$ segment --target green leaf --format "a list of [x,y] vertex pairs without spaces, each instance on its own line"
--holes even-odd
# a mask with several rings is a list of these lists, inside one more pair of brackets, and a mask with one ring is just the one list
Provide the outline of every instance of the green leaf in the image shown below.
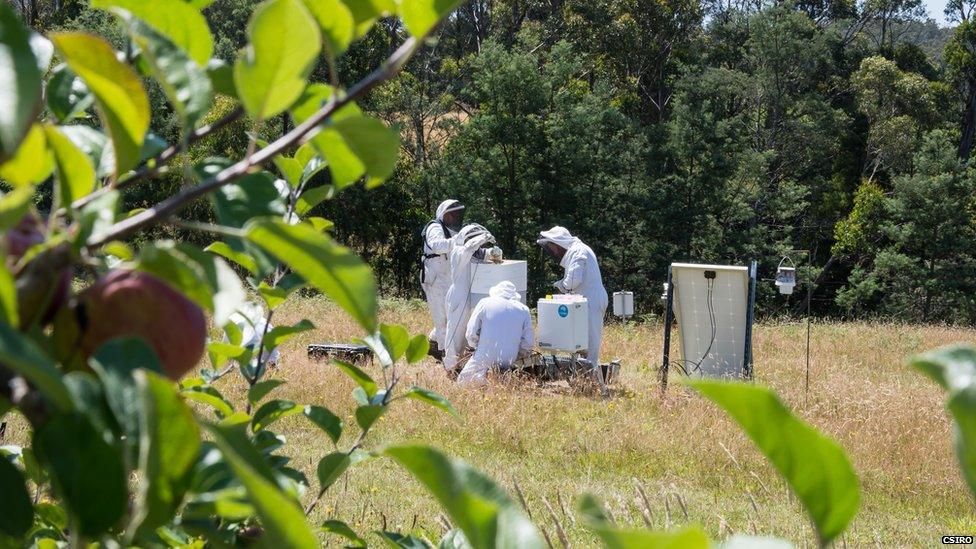
[[211,244],[205,248],[204,251],[216,254],[243,267],[252,274],[256,274],[257,270],[257,266],[255,261],[250,256],[245,253],[234,250],[225,242],[219,241]]
[[338,443],[338,441],[341,436],[343,424],[341,419],[325,407],[310,405],[306,405],[303,412],[307,418],[326,433],[334,443]]
[[61,124],[66,123],[82,115],[94,102],[94,96],[82,80],[75,75],[66,65],[60,65],[55,68],[46,88],[47,103],[48,107]]
[[355,412],[357,423],[362,431],[368,431],[375,423],[386,411],[386,406],[379,404],[367,404],[369,405],[358,406]]
[[910,359],[910,364],[935,381],[949,393],[946,407],[953,419],[953,431],[957,456],[962,473],[972,493],[976,498],[976,348],[961,345],[942,348]]
[[80,371],[72,371],[64,375],[63,380],[71,395],[76,411],[86,417],[101,435],[104,440],[108,441],[113,439],[117,430],[113,415],[107,404],[107,400],[103,388],[95,377],[88,373]]
[[205,67],[213,54],[213,41],[207,21],[199,11],[182,0],[92,0],[92,7],[112,11],[122,16],[127,12],[144,21],[157,33],[163,36],[187,54],[198,66]]
[[349,454],[345,452],[336,452],[327,455],[320,460],[317,467],[317,475],[321,491],[327,490],[348,468],[351,464],[351,460]]
[[102,249],[105,254],[113,256],[123,261],[130,261],[135,257],[135,253],[129,245],[119,241],[113,241],[106,244]]
[[405,355],[408,362],[412,364],[422,361],[427,356],[429,349],[429,342],[426,334],[418,334],[411,339]]
[[177,246],[178,251],[200,269],[201,279],[205,285],[209,288],[211,305],[207,308],[213,311],[213,321],[218,326],[223,326],[228,322],[232,314],[239,309],[246,299],[246,295],[243,286],[239,277],[229,265],[221,259],[208,254],[196,247],[189,244],[182,243]]
[[353,16],[356,27],[355,37],[357,38],[365,35],[368,31],[376,19],[394,13],[396,9],[395,0],[359,0],[346,3]]
[[305,220],[305,222],[309,223],[315,230],[319,232],[323,232],[328,231],[334,228],[335,224],[331,221],[320,217],[312,217]]
[[96,177],[101,178],[106,177],[114,172],[115,166],[114,153],[108,138],[102,133],[90,127],[81,125],[66,125],[58,128],[64,134],[83,152],[89,157],[96,168]]
[[338,520],[327,520],[321,525],[320,529],[324,532],[338,535],[343,537],[353,543],[352,547],[358,547],[363,548],[367,547],[366,541],[362,538],[345,523]]
[[399,360],[406,352],[410,344],[410,337],[408,332],[403,326],[395,325],[381,324],[380,329],[381,337],[385,347],[390,355],[392,362]]
[[237,182],[225,185],[211,195],[211,200],[217,217],[221,224],[238,228],[242,227],[251,219],[255,217],[283,217],[287,210],[286,203],[280,192],[274,184],[275,178],[269,173],[264,171],[248,175]]
[[45,352],[32,341],[15,329],[11,325],[0,323],[0,363],[27,379],[36,387],[59,409],[66,412],[73,408],[70,395],[62,380],[62,376],[51,359]]
[[384,180],[392,174],[395,168],[399,153],[400,142],[398,134],[386,126],[383,122],[376,118],[363,116],[346,118],[335,122],[334,127],[341,135],[349,149],[358,157],[365,169],[365,173],[374,179]]
[[14,155],[0,166],[0,177],[16,187],[33,185],[41,182],[49,176],[54,168],[53,160],[49,152],[44,131],[40,125],[34,125],[30,129]]
[[271,424],[280,419],[303,412],[304,407],[289,400],[272,400],[261,406],[255,413],[251,422],[252,431],[257,432],[267,427]]
[[[212,102],[212,92],[211,83],[205,69],[172,42],[139,19],[126,15],[122,18],[127,21],[130,34],[141,49],[143,58],[150,68],[154,77],[160,84],[167,97],[179,116],[184,130],[191,130],[210,109]],[[181,4],[178,0],[170,0]]]
[[17,294],[15,281],[5,264],[0,264],[0,322],[5,323],[11,326],[19,326],[19,320]]
[[181,0],[153,0],[149,2],[142,0],[92,0],[92,7],[111,11],[121,15],[127,12],[144,21],[158,33],[188,54],[190,58],[200,66],[206,66],[212,55],[213,49],[213,40],[207,21],[197,9]]
[[299,216],[303,216],[310,212],[317,205],[333,196],[336,188],[332,185],[323,185],[318,187],[314,187],[303,192],[296,204],[295,211]]
[[[306,143],[298,148],[293,157],[303,168],[303,170],[308,167],[309,163],[314,159],[322,160],[311,144]],[[322,85],[328,93],[331,93],[332,88],[330,86],[319,84],[311,84],[303,94],[303,99],[299,99],[301,101],[307,98],[309,93],[314,94]]]
[[261,401],[265,396],[278,387],[285,384],[285,381],[276,379],[269,379],[254,384],[248,391],[248,400],[251,404],[255,404]]
[[52,475],[52,483],[68,509],[80,534],[89,537],[96,537],[118,523],[126,510],[127,492],[125,472],[119,451],[109,445],[84,415],[77,413],[55,415],[34,433],[33,446],[40,461]]
[[141,370],[136,375],[137,384],[141,390],[144,403],[140,460],[140,466],[143,476],[138,500],[141,504],[134,523],[140,536],[149,535],[158,527],[170,521],[181,503],[190,483],[190,477],[200,449],[200,430],[193,413],[180,397],[172,383],[162,376]]
[[279,221],[265,220],[252,220],[246,227],[248,239],[287,265],[313,286],[326,294],[334,300],[345,310],[369,333],[375,332],[377,306],[376,287],[371,269],[353,252],[336,244],[327,236],[306,225],[291,226]]
[[377,393],[378,387],[375,381],[367,374],[362,370],[352,364],[341,361],[334,361],[334,364],[343,372],[355,381],[365,392],[367,397],[371,398]]
[[437,393],[420,387],[413,386],[403,394],[403,398],[409,398],[423,402],[440,409],[448,413],[457,417],[459,416],[456,410],[446,398]]
[[399,4],[401,16],[406,27],[412,35],[419,38],[427,35],[441,20],[462,3],[462,0],[400,0]]
[[4,494],[0,501],[0,531],[10,536],[19,537],[25,535],[32,525],[34,512],[30,496],[27,490],[26,481],[20,470],[12,463],[6,459],[0,457],[0,494]]
[[600,503],[592,495],[584,494],[579,505],[579,510],[584,522],[589,529],[595,532],[606,549],[709,549],[711,544],[706,534],[697,528],[689,528],[672,532],[658,532],[646,530],[626,530],[615,527],[607,518]]
[[822,544],[827,544],[845,530],[857,511],[860,499],[859,481],[842,447],[793,415],[770,389],[752,385],[710,381],[696,381],[689,383],[692,387],[727,411],[749,436],[793,489],[809,514]]
[[257,120],[265,120],[286,110],[300,97],[306,86],[306,78],[321,48],[321,37],[314,19],[300,0],[270,0],[263,3],[255,10],[248,27],[249,45],[240,55],[234,67],[234,80],[240,100],[251,117]]
[[72,71],[82,78],[96,98],[96,103],[104,125],[108,130],[114,147],[116,175],[122,174],[135,166],[140,160],[143,144],[150,121],[149,102],[139,77],[133,69],[119,61],[112,47],[101,38],[81,33],[54,33],[51,39]]
[[291,188],[296,188],[301,184],[302,167],[297,160],[279,155],[274,159],[274,163]]
[[234,68],[223,61],[219,59],[212,59],[206,68],[207,74],[211,82],[213,90],[216,93],[232,99],[237,100],[238,98],[236,87],[234,80]]
[[404,535],[399,533],[386,531],[377,531],[374,533],[383,540],[386,546],[395,549],[430,549],[433,547],[430,544],[423,540],[410,535]]
[[30,186],[23,186],[21,187],[16,187],[8,193],[0,194],[0,231],[6,231],[16,226],[30,210],[34,193],[34,187]]
[[201,403],[211,407],[219,413],[220,417],[227,418],[234,415],[234,410],[231,404],[224,399],[219,393],[215,394],[215,390],[212,391],[199,388],[190,388],[181,392],[185,399]]
[[240,452],[247,440],[240,440],[243,434],[225,428],[213,427],[215,441],[237,477],[245,488],[265,530],[265,536],[270,540],[274,540],[275,545],[282,547],[314,549],[319,547],[318,540],[307,524],[303,510],[265,475],[255,468],[253,457],[249,459]]
[[76,200],[89,194],[94,190],[96,182],[96,176],[94,167],[89,157],[81,151],[63,134],[55,127],[48,126],[44,129],[48,145],[53,155],[58,181],[58,190],[61,204],[68,206]]
[[295,335],[315,328],[314,324],[307,319],[303,319],[298,323],[292,326],[278,326],[268,331],[263,338],[265,349],[273,349],[281,345]]
[[39,111],[42,97],[41,73],[30,43],[30,33],[9,3],[1,3],[0,8],[0,80],[4,83],[3,91],[0,95],[0,162],[15,155]]
[[188,244],[179,244],[169,241],[159,241],[153,244],[144,245],[141,249],[137,264],[137,269],[157,275],[200,306],[214,313],[214,323],[218,326],[224,326],[245,300],[246,296],[239,277],[223,260]]
[[258,288],[259,293],[265,301],[269,309],[274,309],[286,300],[291,291],[280,286],[273,287],[262,281]]
[[545,544],[537,529],[521,512],[504,491],[489,478],[462,461],[451,459],[434,449],[422,446],[401,446],[388,448],[384,453],[412,473],[437,500],[452,520],[463,532],[473,547],[499,547],[544,548]]
[[151,372],[162,373],[162,368],[154,351],[143,339],[133,337],[113,339],[101,346],[89,360],[89,365],[99,378],[104,388],[106,402],[125,435],[125,445],[131,462],[136,462],[139,458],[139,450],[142,439],[141,433],[143,428],[144,398],[143,392],[137,385],[133,373],[140,368]]
[[45,524],[59,531],[65,529],[68,524],[68,520],[67,513],[60,507],[54,504],[41,502],[36,506],[35,511],[38,517]]
[[333,117],[330,124],[312,138],[311,142],[321,153],[328,163],[333,183],[339,191],[357,181],[366,174],[374,182],[383,181],[392,174],[399,154],[399,136],[378,119],[365,116],[352,116],[339,119]]
[[82,208],[79,217],[79,229],[75,242],[75,249],[79,250],[87,241],[100,239],[108,232],[115,221],[121,194],[117,190],[113,190],[94,199]]
[[332,60],[342,54],[352,41],[355,30],[355,24],[352,13],[342,0],[302,0],[305,6],[313,16],[318,25],[328,53]]

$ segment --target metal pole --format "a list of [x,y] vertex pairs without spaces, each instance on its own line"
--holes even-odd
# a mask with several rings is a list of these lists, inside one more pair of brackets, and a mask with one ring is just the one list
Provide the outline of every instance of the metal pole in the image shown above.
[[754,379],[752,339],[753,341],[753,326],[755,318],[755,299],[758,271],[758,262],[754,260],[750,262],[749,273],[746,330],[744,346],[743,367],[743,373],[745,378],[750,380]]
[[806,348],[806,365],[805,388],[805,393],[809,393],[810,369],[810,350],[811,328],[811,302],[813,286],[812,282],[808,282],[807,285],[808,288],[807,293],[807,325]]
[[667,388],[670,359],[671,326],[673,319],[673,314],[672,310],[673,302],[673,288],[671,267],[669,266],[667,279],[668,287],[666,295],[666,308],[664,322],[665,325],[662,370],[662,396]]

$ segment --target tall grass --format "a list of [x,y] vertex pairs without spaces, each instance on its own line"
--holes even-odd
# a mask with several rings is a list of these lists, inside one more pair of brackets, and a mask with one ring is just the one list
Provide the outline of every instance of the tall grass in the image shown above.
[[[442,392],[460,410],[459,420],[417,403],[403,403],[384,419],[368,444],[411,442],[433,444],[478,466],[506,485],[514,495],[516,481],[532,515],[557,546],[562,535],[576,546],[596,543],[575,520],[572,508],[580,493],[594,492],[606,501],[618,523],[659,528],[697,522],[718,538],[734,532],[773,534],[801,543],[814,539],[804,515],[774,471],[722,411],[675,383],[662,399],[656,375],[664,332],[659,324],[611,324],[606,331],[604,357],[622,359],[622,374],[609,401],[579,395],[562,388],[506,383],[479,390],[457,388],[430,361],[406,370],[405,380]],[[845,446],[861,478],[864,495],[861,511],[846,539],[846,544],[933,545],[943,533],[976,531],[973,506],[957,470],[941,393],[903,362],[908,355],[955,341],[976,341],[976,331],[944,327],[870,323],[814,325],[811,346],[811,382],[809,394],[804,391],[805,324],[799,323],[760,324],[755,331],[756,381],[773,387],[798,414]],[[364,463],[330,493],[317,519],[339,518],[365,529],[381,527],[426,530],[434,537],[443,529],[435,504],[413,481],[389,462],[380,460]],[[278,318],[282,323],[310,317],[318,328],[291,342],[283,352],[281,369],[274,374],[290,381],[281,394],[294,400],[327,405],[351,419],[351,383],[328,364],[307,360],[304,346],[311,342],[346,341],[358,334],[355,325],[324,299],[289,301]],[[291,439],[296,465],[309,472],[330,442],[297,418],[278,428]],[[405,324],[414,334],[427,331],[429,321],[425,309],[415,302],[387,302],[383,308],[382,321]],[[241,385],[235,397],[245,396]]]
[[[814,538],[804,514],[773,469],[724,413],[675,382],[662,399],[655,372],[661,356],[662,328],[659,324],[623,325],[609,324],[604,339],[604,357],[621,359],[623,369],[610,399],[582,396],[560,387],[538,387],[532,383],[504,383],[477,390],[461,389],[445,378],[438,365],[429,361],[404,369],[404,387],[414,383],[444,393],[461,413],[459,420],[412,400],[397,403],[370,434],[367,447],[406,442],[432,444],[479,467],[506,486],[515,499],[523,499],[532,517],[558,548],[562,539],[576,547],[596,545],[573,514],[574,503],[584,491],[598,494],[618,522],[636,527],[668,528],[696,522],[718,539],[734,533],[771,534],[809,545]],[[936,544],[943,534],[976,532],[974,507],[957,470],[940,390],[903,364],[908,355],[953,342],[976,341],[976,331],[949,327],[867,323],[820,323],[813,325],[810,392],[804,393],[804,323],[760,323],[754,332],[756,381],[773,387],[796,413],[845,446],[863,483],[861,512],[840,545],[926,546]],[[434,502],[408,475],[386,459],[361,462],[328,492],[312,518],[316,524],[328,518],[342,519],[364,534],[372,529],[411,530],[437,539],[447,525]],[[305,348],[308,343],[344,342],[360,335],[357,326],[326,299],[297,297],[284,304],[274,318],[278,326],[309,317],[318,328],[290,340],[282,350],[281,366],[269,375],[288,381],[272,396],[328,406],[353,426],[352,382],[327,363],[307,359]],[[331,450],[332,441],[297,415],[277,423],[273,429],[288,438],[293,465],[308,474],[314,486],[316,461]],[[381,320],[406,325],[412,333],[426,332],[430,320],[419,302],[389,301],[383,304]],[[242,410],[247,388],[235,375],[218,381],[220,390]],[[25,438],[23,423],[14,421],[4,443]],[[367,369],[380,377],[377,365]]]

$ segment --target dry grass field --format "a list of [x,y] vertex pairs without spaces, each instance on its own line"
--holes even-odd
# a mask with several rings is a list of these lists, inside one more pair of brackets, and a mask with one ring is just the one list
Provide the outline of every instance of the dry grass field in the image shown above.
[[[588,491],[605,500],[619,524],[660,529],[696,523],[718,540],[736,532],[781,536],[801,546],[812,545],[813,536],[805,516],[775,472],[723,411],[676,383],[662,400],[655,369],[660,360],[662,330],[659,324],[623,325],[615,323],[606,328],[604,358],[620,358],[624,366],[611,398],[601,399],[523,384],[505,384],[472,391],[455,387],[432,361],[401,368],[405,387],[415,383],[447,395],[459,412],[459,419],[415,401],[398,401],[366,439],[368,449],[405,442],[431,444],[482,469],[513,493],[516,481],[525,495],[532,518],[557,544],[557,527],[562,529],[574,547],[594,546],[596,542],[576,520],[573,508],[579,496]],[[976,534],[976,510],[957,469],[941,394],[934,384],[905,365],[908,355],[957,341],[976,342],[976,330],[884,324],[814,324],[810,394],[804,392],[805,324],[761,323],[755,330],[755,365],[757,382],[773,387],[796,413],[845,446],[862,482],[862,503],[857,519],[838,546],[938,546],[941,534]],[[314,524],[331,517],[345,521],[362,533],[381,528],[415,532],[437,540],[443,531],[436,504],[411,477],[386,458],[361,462],[330,490],[312,515]],[[353,426],[352,382],[328,363],[308,360],[304,347],[311,342],[343,342],[360,335],[355,325],[325,298],[294,298],[280,308],[274,322],[279,325],[309,317],[318,328],[290,340],[282,350],[282,365],[269,375],[288,381],[272,396],[328,406]],[[333,450],[331,441],[298,415],[278,422],[274,430],[288,437],[293,464],[314,480],[318,458]],[[425,332],[429,324],[425,309],[418,302],[384,302],[381,320],[406,325],[412,333]],[[246,387],[236,374],[217,381],[219,389],[243,409]],[[639,485],[651,503],[648,514],[637,490]],[[346,432],[339,447],[348,447],[355,432]],[[340,538],[326,538],[329,546],[340,546]]]
[[[447,395],[460,413],[459,420],[415,401],[400,401],[368,438],[369,448],[405,442],[431,444],[480,468],[513,492],[515,481],[521,487],[534,520],[557,544],[556,521],[575,547],[595,544],[572,514],[578,496],[589,491],[607,501],[617,521],[637,527],[645,524],[636,486],[640,485],[650,501],[649,519],[654,529],[696,522],[718,539],[737,532],[777,535],[804,546],[814,538],[803,513],[777,475],[748,440],[718,408],[675,383],[662,400],[656,376],[663,336],[660,324],[612,325],[606,330],[604,357],[622,359],[622,375],[610,400],[539,389],[532,385],[501,385],[482,390],[459,389],[446,379],[432,361],[404,368],[404,379]],[[756,381],[774,388],[795,412],[845,446],[862,481],[862,506],[842,545],[935,546],[943,533],[976,533],[976,511],[958,472],[942,395],[933,383],[905,365],[908,355],[957,341],[976,342],[975,330],[883,324],[814,324],[810,395],[804,393],[805,324],[760,324],[755,331]],[[364,531],[383,527],[426,532],[434,539],[441,534],[437,506],[415,481],[386,459],[366,461],[329,492],[314,519],[339,518]],[[276,396],[329,406],[351,423],[353,384],[333,367],[306,359],[306,343],[346,341],[357,335],[356,327],[325,299],[295,299],[283,306],[276,321],[283,323],[310,317],[318,328],[289,342],[282,352],[283,366],[272,375],[288,380]],[[276,428],[289,438],[296,465],[313,477],[316,460],[330,449],[331,442],[296,416]],[[386,302],[381,320],[406,325],[412,333],[425,332],[430,321],[420,303]],[[244,400],[243,384],[235,392],[221,380],[236,399]]]

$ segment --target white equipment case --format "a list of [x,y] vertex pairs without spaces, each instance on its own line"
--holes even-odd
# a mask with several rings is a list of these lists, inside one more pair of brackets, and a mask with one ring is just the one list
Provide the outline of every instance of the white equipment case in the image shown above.
[[538,300],[538,340],[540,349],[552,351],[577,352],[588,349],[588,304],[585,298],[575,295],[562,295]]

